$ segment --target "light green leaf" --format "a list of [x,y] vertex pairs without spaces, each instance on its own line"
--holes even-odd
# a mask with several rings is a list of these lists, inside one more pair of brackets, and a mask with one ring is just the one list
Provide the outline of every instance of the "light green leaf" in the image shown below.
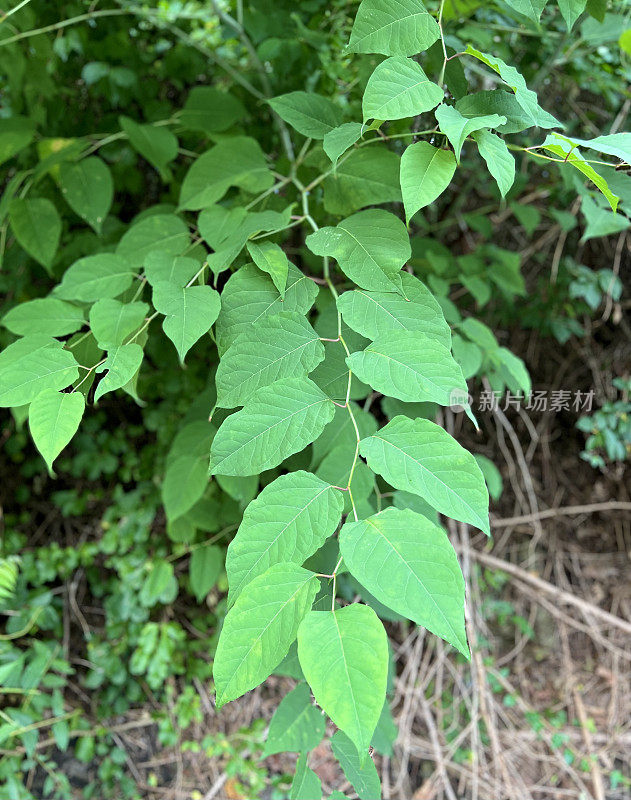
[[401,159],[400,172],[401,187],[407,222],[413,217],[416,212],[435,201],[450,184],[456,169],[456,160],[454,155],[451,151],[439,149],[426,142],[417,142],[407,147]]
[[302,753],[297,761],[296,770],[289,794],[290,800],[322,800],[322,789],[321,782],[315,772],[308,767],[308,753]]
[[65,271],[61,284],[55,289],[55,294],[64,299],[85,302],[93,302],[105,297],[113,298],[119,295],[132,285],[134,275],[133,268],[129,262],[121,256],[109,253],[103,253],[79,259]]
[[283,300],[285,295],[285,290],[287,282],[288,270],[289,263],[286,255],[279,245],[269,241],[263,241],[259,244],[254,242],[248,242],[248,250],[255,264],[262,270],[270,275]]
[[152,299],[155,309],[165,316],[162,329],[176,347],[181,364],[190,349],[203,335],[209,331],[219,315],[221,303],[219,294],[209,286],[179,287],[176,283],[158,282],[154,285]]
[[324,182],[324,202],[325,210],[332,214],[347,215],[365,206],[401,201],[401,192],[399,182],[400,159],[398,155],[380,144],[354,150]]
[[[351,478],[351,470],[353,470],[350,488],[355,505],[364,501],[371,495],[375,486],[375,476],[362,461],[358,461],[353,468],[356,444],[355,440],[355,446],[351,447],[339,445],[335,446],[323,459],[317,470],[317,476],[331,485],[342,487],[347,487]],[[344,506],[343,511],[347,514],[351,512],[352,506],[349,493],[345,492],[343,496]]]
[[218,431],[211,448],[210,474],[239,475],[252,475],[279,465],[285,458],[301,450],[317,438],[334,415],[334,404],[311,380],[303,377],[279,380],[270,386],[262,387],[253,395],[243,409],[227,418]]
[[315,748],[321,741],[325,732],[325,719],[322,713],[312,704],[309,687],[302,681],[282,699],[270,722],[268,733],[263,753],[264,758],[272,754],[283,752],[292,752],[305,753]]
[[394,754],[393,745],[397,738],[398,734],[398,729],[396,724],[393,719],[392,713],[388,701],[386,700],[371,743],[377,752],[383,755],[390,756]]
[[480,130],[472,135],[477,144],[480,154],[486,163],[490,173],[497,182],[501,194],[504,198],[514,183],[515,173],[515,161],[506,144],[501,138],[486,130]]
[[587,163],[574,144],[572,140],[555,133],[548,135],[541,147],[555,155],[578,170],[590,180],[601,192],[605,196],[614,212],[615,212],[620,198],[618,197],[610,190],[606,180],[593,168],[591,164]]
[[273,110],[286,122],[300,133],[309,138],[322,140],[327,133],[340,125],[342,117],[341,111],[336,104],[326,97],[314,93],[301,91],[295,91],[273,98],[268,101]]
[[514,355],[511,351],[506,348],[500,347],[493,354],[494,358],[498,363],[500,373],[505,383],[513,393],[517,393],[521,392],[524,396],[528,396],[531,391],[531,380],[527,369],[522,359]]
[[447,137],[454,149],[456,160],[459,164],[462,147],[466,138],[475,131],[487,128],[495,128],[508,122],[506,117],[495,114],[471,118],[463,116],[455,107],[442,104],[434,111],[441,130]]
[[257,493],[259,484],[259,475],[247,476],[229,476],[217,475],[216,478],[218,484],[225,493],[237,501],[242,509],[253,500]]
[[144,263],[145,275],[152,288],[157,283],[163,281],[183,287],[200,271],[201,266],[200,262],[193,258],[182,256],[175,256],[159,251],[153,251],[146,256]]
[[346,522],[340,533],[340,551],[351,574],[379,601],[396,612],[408,618],[449,642],[468,658],[469,654],[465,630],[464,607],[465,585],[455,552],[444,531],[422,515],[408,509],[404,510],[391,507],[378,514],[357,522]]
[[88,223],[96,232],[100,234],[103,222],[110,210],[114,194],[113,180],[108,166],[99,158],[92,156],[77,162],[62,162],[59,167],[59,182],[62,195],[74,212]]
[[406,299],[392,292],[370,292],[360,289],[345,292],[337,299],[337,306],[348,326],[368,339],[376,340],[379,336],[406,331],[420,332],[449,348],[451,340],[450,329],[445,320],[441,308],[430,292],[421,281],[405,272],[401,273],[402,286]]
[[549,0],[504,0],[509,6],[538,24],[543,10]]
[[251,330],[240,335],[228,349],[220,361],[215,380],[217,389],[217,402],[220,407],[231,408],[245,404],[256,390],[277,380],[311,372],[324,358],[324,346],[305,317],[294,312],[282,312],[278,314],[263,317]]
[[448,347],[420,331],[408,331],[403,334],[394,332],[382,335],[360,352],[352,353],[346,360],[351,371],[378,392],[408,402],[434,402],[444,406],[453,405],[455,395],[467,395],[467,386],[459,366],[454,360]]
[[621,132],[613,134],[599,136],[589,140],[585,140],[572,137],[571,142],[579,145],[617,158],[626,163],[631,163],[631,132]]
[[35,130],[35,122],[28,118],[20,116],[14,116],[0,119],[0,165],[29,145],[34,138]]
[[273,186],[274,178],[267,166],[264,154],[257,141],[248,137],[238,136],[225,139],[195,160],[186,175],[182,184],[179,203],[181,209],[197,210],[208,207],[222,198],[232,185],[253,193],[263,191]]
[[106,351],[122,344],[127,337],[139,328],[148,312],[149,308],[147,304],[141,302],[123,303],[117,300],[109,298],[100,299],[91,307],[89,315],[91,329],[100,347]]
[[62,225],[58,212],[52,202],[43,198],[26,199],[22,198],[14,198],[10,203],[9,218],[12,230],[20,246],[49,272],[53,262],[60,240]]
[[[354,426],[347,408],[343,407],[336,407],[335,414],[333,420],[313,444],[313,454],[311,466],[317,466],[327,454],[337,447],[344,447],[348,450],[354,450],[356,442],[356,435]],[[377,431],[377,422],[372,413],[366,412],[352,401],[349,406],[353,413],[361,437],[368,436]]]
[[164,126],[142,125],[127,117],[121,115],[118,119],[123,130],[127,135],[132,146],[142,156],[158,171],[163,181],[169,181],[172,175],[167,165],[176,158],[178,151],[178,141],[176,136]]
[[374,611],[367,606],[355,603],[334,611],[313,611],[306,616],[298,631],[298,652],[301,667],[318,703],[337,726],[351,739],[360,756],[360,764],[365,762],[368,748],[385,700],[388,666],[388,646],[386,632]]
[[542,127],[563,127],[554,117],[543,110],[538,103],[536,93],[528,88],[523,77],[515,67],[508,65],[498,57],[478,51],[468,44],[465,52],[481,61],[498,73],[503,81],[512,89],[519,104],[529,117],[532,125],[538,125]]
[[281,298],[271,279],[262,273],[253,265],[242,267],[228,279],[221,295],[221,309],[215,329],[220,355],[224,353],[229,345],[242,333],[252,333],[254,325],[267,316],[277,314],[282,311],[306,314],[312,306],[319,291],[315,283],[290,263],[284,302]]
[[341,492],[310,473],[300,470],[279,477],[265,488],[247,507],[238,531],[228,548],[226,560],[226,567],[229,583],[229,603],[230,605],[248,583],[275,563],[281,562],[301,564],[321,547],[326,539],[334,533],[340,521],[343,504]]
[[268,677],[286,655],[302,620],[311,608],[319,583],[314,574],[294,564],[276,564],[249,583],[226,616],[221,632],[213,666],[217,708],[253,689]]
[[95,403],[106,393],[123,387],[132,379],[142,363],[143,353],[141,346],[134,343],[119,346],[108,352],[106,360],[96,371],[99,373],[107,371],[106,375],[100,380],[95,393]]
[[188,247],[190,239],[188,229],[184,221],[180,218],[173,214],[153,214],[133,224],[120,240],[116,249],[116,254],[127,260],[132,267],[141,268],[144,264],[145,260],[150,253],[157,251],[174,256],[179,255]]
[[2,324],[12,333],[22,336],[27,336],[33,334],[40,334],[46,336],[63,336],[77,331],[85,324],[83,311],[75,306],[52,297],[48,297],[17,304],[2,319]]
[[558,0],[558,5],[569,32],[577,20],[584,11],[588,0]]
[[433,422],[420,418],[414,420],[398,415],[376,434],[363,440],[360,444],[360,454],[367,459],[369,466],[394,487],[419,495],[440,512],[454,519],[471,523],[490,535],[488,515],[488,494],[481,471],[472,455],[458,444],[448,433]]
[[207,595],[217,582],[224,564],[223,550],[216,545],[206,545],[192,551],[189,568],[191,588],[198,602],[202,602]]
[[230,94],[213,87],[203,86],[197,86],[190,91],[183,109],[180,113],[179,122],[188,130],[214,133],[226,130],[246,115],[245,109],[239,100]]
[[[325,358],[311,374],[311,378],[331,399],[344,402],[348,391],[348,384],[349,370],[345,360],[346,352],[340,342],[325,342]],[[366,384],[359,381],[356,377],[352,375],[349,398],[355,400],[367,397],[370,392],[370,387]]]
[[369,119],[384,120],[393,120],[416,116],[435,108],[441,101],[444,94],[442,88],[429,80],[423,70],[414,60],[394,55],[379,64],[369,79],[364,92],[362,105],[364,121]]
[[363,130],[363,124],[356,122],[349,122],[332,129],[326,133],[323,138],[323,149],[331,161],[335,164],[340,156],[344,153],[361,138]]
[[409,238],[405,227],[399,218],[389,212],[377,209],[370,209],[353,215],[339,223],[335,228],[330,227],[322,228],[307,237],[306,244],[314,254],[322,256],[331,256],[336,259],[340,267],[349,278],[362,288],[371,291],[401,291],[400,269],[411,255]]
[[493,461],[481,454],[475,454],[474,457],[484,476],[490,496],[493,500],[497,500],[501,497],[503,489],[503,480],[499,470]]
[[358,10],[352,30],[348,48],[349,52],[370,53],[381,53],[385,55],[412,56],[428,48],[440,38],[440,30],[436,21],[426,10],[421,0],[363,0]]
[[29,426],[33,440],[51,472],[53,462],[59,454],[70,441],[78,429],[85,407],[85,401],[83,396],[80,392],[68,393],[61,393],[52,389],[48,389],[37,395],[29,407]]
[[331,738],[331,748],[342,769],[344,774],[355,790],[360,800],[375,800],[382,796],[380,779],[371,757],[367,759],[363,765],[360,761],[359,755],[353,743],[346,734],[339,730]]
[[73,383],[78,378],[79,372],[77,363],[71,351],[63,349],[63,343],[43,335],[32,335],[18,340],[4,349],[0,355],[0,407],[22,406],[31,402],[44,390],[61,390]]

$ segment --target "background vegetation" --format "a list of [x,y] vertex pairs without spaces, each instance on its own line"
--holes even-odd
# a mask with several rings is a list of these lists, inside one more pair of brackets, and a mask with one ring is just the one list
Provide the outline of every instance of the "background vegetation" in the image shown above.
[[[510,138],[516,179],[504,199],[470,138],[449,189],[412,219],[410,268],[434,293],[453,332],[453,352],[468,379],[474,413],[489,391],[558,393],[556,410],[500,405],[477,413],[481,434],[453,410],[426,406],[414,412],[434,418],[477,456],[491,493],[492,542],[464,523],[448,522],[468,586],[467,621],[472,660],[367,597],[355,578],[339,575],[338,597],[370,601],[386,624],[392,643],[388,694],[391,713],[383,712],[373,744],[384,797],[628,798],[631,784],[628,554],[631,550],[628,462],[631,441],[628,211],[631,207],[631,178],[626,161],[589,152],[590,164],[619,202],[618,212],[565,152],[537,150],[547,134],[534,126]],[[198,435],[214,404],[215,342],[203,332],[181,367],[174,344],[161,333],[161,316],[136,334],[146,356],[137,377],[93,402],[105,379],[92,368],[80,386],[89,406],[77,433],[49,470],[33,444],[25,406],[3,411],[2,534],[0,560],[0,796],[12,798],[291,797],[296,763],[266,732],[270,717],[301,675],[292,659],[258,691],[216,712],[212,690],[212,663],[227,605],[225,551],[260,483],[244,478],[206,479],[209,442]],[[401,214],[398,174],[391,161],[412,138],[436,127],[432,113],[384,126],[381,163],[363,171],[359,146],[334,175],[322,149],[279,121],[266,100],[299,89],[332,98],[345,121],[361,120],[363,89],[382,56],[346,51],[357,3],[340,0],[127,3],[26,1],[0,15],[0,118],[2,347],[24,334],[14,309],[48,294],[77,259],[113,248],[139,222],[175,212],[188,168],[209,147],[249,135],[259,143],[273,180],[261,186],[233,185],[227,201],[273,212],[273,239],[299,268],[323,282],[322,263],[305,245],[307,212],[323,227],[375,203]],[[426,4],[442,24],[447,55],[470,46],[516,66],[545,109],[565,124],[564,136],[586,139],[628,130],[631,8],[626,2],[549,2],[538,24],[528,3],[448,0]],[[352,764],[319,740],[309,760],[327,792],[363,793]],[[485,65],[471,58],[446,62],[452,92],[489,92],[497,83]],[[113,180],[111,196],[90,176],[88,193],[75,189],[71,166],[98,158]],[[406,409],[357,385],[350,397],[385,422]],[[330,483],[339,465],[323,462],[331,441],[309,449],[307,461]],[[25,235],[15,200],[35,198],[43,216]],[[434,81],[446,65],[440,41],[418,59]],[[71,325],[64,333],[88,360],[97,344]],[[207,252],[196,233],[187,255],[201,264]],[[319,298],[320,336],[327,335],[327,302]],[[179,514],[186,491],[199,483],[200,490]],[[54,244],[44,222],[52,204]],[[229,92],[209,99],[196,86]],[[233,269],[251,260],[246,250],[234,260]],[[572,403],[592,393],[592,408]]]

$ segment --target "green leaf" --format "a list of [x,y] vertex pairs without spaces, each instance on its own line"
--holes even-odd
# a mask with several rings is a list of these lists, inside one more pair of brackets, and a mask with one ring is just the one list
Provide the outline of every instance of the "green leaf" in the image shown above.
[[538,24],[543,10],[549,0],[504,0],[509,6]]
[[39,334],[50,337],[67,335],[80,329],[85,323],[83,311],[75,306],[52,297],[47,297],[21,303],[13,307],[2,319],[2,324],[12,333],[22,336],[27,336],[31,334]]
[[590,180],[601,192],[605,196],[614,212],[615,212],[620,198],[618,197],[610,190],[606,180],[587,162],[576,148],[572,140],[555,133],[548,135],[541,147],[555,155],[578,170]]
[[147,304],[141,302],[123,303],[114,299],[104,298],[99,300],[91,307],[89,315],[91,329],[100,347],[106,351],[122,344],[127,337],[139,328],[148,312],[149,308]]
[[131,264],[123,257],[109,253],[102,253],[80,259],[72,264],[65,272],[61,283],[55,290],[56,295],[66,300],[75,300],[83,302],[92,302],[104,298],[115,298],[131,286],[134,278],[134,273]]
[[480,154],[486,163],[489,171],[497,183],[502,197],[506,195],[514,183],[515,173],[515,161],[503,139],[486,130],[480,130],[472,135],[477,144]]
[[631,163],[631,132],[621,132],[619,133],[599,136],[589,140],[585,140],[572,137],[571,142],[590,149],[615,157],[626,163]]
[[377,209],[371,209],[352,215],[335,226],[322,228],[307,237],[306,244],[315,255],[332,257],[336,259],[340,267],[351,280],[362,288],[371,291],[401,291],[400,269],[411,255],[409,238],[405,227],[399,218],[389,212]]
[[589,197],[583,197],[581,205],[581,210],[587,222],[581,241],[584,242],[592,238],[612,235],[628,229],[631,224],[628,218],[620,214],[614,213],[603,208],[599,208]]
[[209,286],[179,287],[176,283],[158,282],[153,287],[152,301],[156,310],[165,315],[163,330],[176,347],[181,364],[190,349],[214,324],[220,312],[221,303],[219,294]]
[[[313,444],[313,454],[311,466],[317,466],[327,454],[337,447],[344,447],[348,450],[354,450],[356,442],[356,435],[354,426],[347,408],[343,407],[336,407],[335,414],[333,420]],[[368,436],[377,431],[377,421],[371,413],[366,412],[354,403],[349,404],[353,414],[361,437]]]
[[48,468],[52,473],[52,463],[76,433],[85,409],[85,401],[82,393],[63,393],[50,389],[39,393],[29,406],[29,426],[34,443],[46,462]]
[[340,125],[342,117],[341,111],[336,104],[326,97],[314,93],[301,91],[295,91],[273,98],[268,101],[273,110],[286,122],[300,133],[309,138],[316,139],[323,139],[326,134]]
[[59,167],[59,182],[62,195],[74,212],[83,219],[100,235],[103,222],[109,213],[112,204],[114,193],[113,180],[108,166],[98,157],[89,157],[77,162],[63,162]]
[[[325,358],[312,373],[310,377],[332,400],[345,401],[348,390],[348,384],[349,370],[345,360],[346,352],[340,342],[325,342]],[[370,387],[366,384],[359,381],[356,377],[352,375],[349,398],[355,400],[365,398],[370,392]]]
[[271,187],[275,180],[267,165],[264,154],[257,141],[248,137],[238,136],[225,139],[195,160],[184,178],[181,189],[179,204],[181,209],[197,210],[208,207],[222,198],[231,186],[236,186],[252,193],[260,192]]
[[253,580],[241,594],[225,618],[218,644],[213,667],[217,708],[253,689],[268,677],[286,655],[302,620],[310,609],[319,585],[317,578],[310,572],[294,564],[276,564]]
[[42,335],[31,335],[17,341],[5,348],[0,355],[0,407],[22,406],[31,402],[44,390],[61,390],[73,383],[78,378],[79,372],[77,363],[71,351],[63,349],[63,343]]
[[322,800],[322,789],[321,782],[316,773],[308,767],[308,753],[302,753],[297,761],[296,770],[289,794],[290,800]]
[[356,603],[333,611],[313,611],[306,616],[298,631],[298,653],[301,666],[317,702],[337,726],[351,739],[360,756],[360,764],[365,762],[369,745],[385,700],[388,666],[388,646],[386,632],[374,611],[367,606]]
[[180,113],[179,121],[183,127],[189,130],[214,133],[225,131],[246,115],[246,111],[240,101],[230,94],[213,87],[197,86],[190,91],[183,109]]
[[374,764],[371,758],[366,759],[365,763],[361,763],[358,753],[353,743],[346,734],[338,729],[331,739],[331,748],[342,769],[344,774],[355,790],[360,800],[375,800],[382,796],[380,779]]
[[420,0],[363,0],[360,5],[352,29],[348,48],[349,52],[370,53],[381,53],[385,55],[402,56],[414,55],[428,48],[440,38],[440,29],[434,18],[428,13]]
[[399,178],[400,159],[398,155],[380,144],[371,144],[370,146],[353,151],[324,182],[324,202],[325,210],[332,214],[347,215],[365,206],[401,201]]
[[588,0],[558,0],[558,5],[569,32],[571,30],[577,20],[584,11]]
[[495,114],[471,118],[463,116],[455,107],[442,104],[434,111],[441,130],[447,137],[454,149],[456,160],[459,164],[461,151],[465,140],[472,132],[487,128],[495,128],[508,122],[506,117]]
[[451,340],[450,329],[445,320],[441,308],[430,292],[421,281],[405,272],[401,272],[403,291],[407,299],[391,292],[370,292],[360,289],[345,292],[337,299],[337,307],[348,326],[368,339],[374,340],[383,335],[413,331],[422,333],[449,348]]
[[[456,102],[456,109],[466,117],[471,118],[493,114],[497,114],[506,117],[506,123],[495,128],[504,135],[520,132],[532,126],[533,122],[531,115],[526,113],[517,100],[514,94],[502,88],[481,91],[465,95]],[[545,128],[556,127],[556,121],[550,121],[546,112],[542,112],[537,116],[536,125]]]
[[396,724],[393,719],[391,710],[388,701],[386,700],[371,743],[377,752],[383,755],[390,756],[394,754],[393,745],[397,738],[398,734],[398,729]]
[[141,268],[144,264],[145,260],[150,253],[157,251],[174,256],[179,255],[187,248],[190,239],[188,229],[184,221],[180,218],[173,214],[153,214],[133,224],[121,239],[116,249],[116,254],[127,260],[132,267]]
[[0,119],[0,165],[30,144],[34,137],[35,131],[35,122],[28,118],[20,116],[14,116]]
[[340,521],[343,506],[342,493],[310,473],[300,470],[279,477],[265,488],[246,509],[238,531],[227,550],[226,567],[229,583],[229,603],[230,605],[248,583],[275,563],[282,562],[301,564],[324,544],[325,540],[334,533]]
[[261,244],[253,242],[248,242],[248,250],[255,264],[262,270],[270,275],[283,300],[285,295],[285,291],[287,280],[289,263],[286,255],[279,245],[268,241],[262,241]]
[[165,281],[183,288],[200,270],[201,266],[200,262],[193,258],[182,256],[175,256],[159,251],[153,251],[146,256],[144,264],[145,275],[149,284],[153,287],[158,282]]
[[334,406],[330,399],[310,380],[304,377],[283,379],[260,389],[251,397],[242,410],[228,417],[219,430],[211,446],[210,474],[236,475],[252,475],[279,465],[285,458],[301,450],[317,438],[334,415]]
[[43,198],[26,199],[22,198],[14,198],[10,203],[9,218],[12,230],[20,246],[49,272],[51,267],[59,244],[62,227],[61,219],[53,203]]
[[254,329],[254,325],[267,316],[277,314],[282,311],[306,314],[312,306],[319,291],[315,283],[290,263],[284,302],[281,298],[271,279],[262,273],[253,265],[242,267],[228,279],[221,295],[221,310],[215,329],[220,354],[224,353],[229,345],[236,340],[238,336],[246,332],[251,335]]
[[361,138],[363,130],[363,124],[356,122],[350,122],[338,126],[325,133],[323,140],[323,149],[331,161],[335,164],[339,158],[344,153]]
[[162,499],[168,521],[173,521],[181,517],[194,506],[202,496],[208,484],[207,451],[202,458],[194,454],[183,454],[169,461],[165,473],[162,489]]
[[[355,506],[368,498],[375,488],[375,476],[362,461],[358,461],[353,470],[356,443],[354,447],[348,447],[337,445],[330,451],[322,461],[317,470],[317,476],[333,486],[347,487],[351,478],[351,471],[353,469],[350,488]],[[345,492],[343,496],[344,502],[344,513],[348,514],[353,510],[349,492]]]
[[380,602],[449,642],[468,658],[469,654],[465,630],[464,607],[465,585],[455,552],[444,531],[423,516],[408,509],[404,510],[391,507],[378,514],[357,522],[346,522],[340,533],[340,552],[349,571]]
[[414,420],[398,415],[377,433],[361,441],[360,452],[372,469],[381,475],[393,487],[419,495],[440,512],[454,519],[471,523],[490,535],[488,515],[488,494],[481,471],[472,455],[458,444],[448,433],[433,422],[420,418]]
[[270,722],[266,741],[263,753],[263,757],[282,752],[292,752],[305,753],[315,748],[321,742],[325,732],[325,719],[323,715],[312,703],[310,690],[306,683],[301,682],[282,699]]
[[500,75],[501,79],[513,90],[516,100],[530,119],[532,125],[538,125],[542,127],[562,127],[560,123],[551,115],[544,111],[538,104],[536,93],[528,88],[523,77],[515,67],[508,65],[498,57],[478,51],[468,44],[465,53],[476,58],[484,63]]
[[351,371],[378,392],[408,402],[434,402],[444,406],[453,405],[455,395],[467,395],[467,386],[459,366],[454,360],[448,347],[418,331],[409,331],[404,334],[393,332],[382,335],[360,352],[352,353],[346,360]]
[[231,408],[245,404],[256,390],[279,379],[293,377],[310,372],[324,359],[324,346],[305,317],[294,312],[282,312],[278,314],[263,317],[251,330],[240,335],[221,358],[216,374],[217,402],[220,407]]
[[133,343],[119,346],[108,352],[106,360],[96,371],[99,373],[108,372],[100,381],[95,391],[95,403],[106,393],[124,387],[134,376],[141,365],[143,357],[143,351],[139,344]]
[[493,461],[481,454],[475,454],[474,457],[484,476],[490,496],[493,500],[498,500],[501,496],[503,489],[503,480],[499,470]]
[[394,55],[379,64],[369,79],[364,92],[362,105],[364,122],[369,119],[382,120],[393,120],[412,117],[431,110],[441,102],[444,94],[442,88],[429,80],[423,70],[414,60]]
[[223,550],[216,545],[206,545],[192,551],[189,568],[191,588],[198,602],[203,600],[217,582],[224,564]]
[[456,160],[454,154],[450,151],[437,148],[426,142],[417,142],[407,147],[401,159],[400,172],[401,187],[406,217],[408,223],[416,212],[435,201],[450,184],[456,169]]
[[158,171],[163,181],[169,181],[172,175],[167,165],[176,158],[178,151],[178,141],[176,136],[164,126],[142,125],[127,117],[119,116],[119,122],[123,130],[127,135],[132,146],[142,156]]
[[159,601],[164,601],[171,593],[173,584],[175,580],[174,569],[171,563],[165,560],[157,560],[153,564],[139,594],[139,599],[141,604],[146,607],[152,607]]

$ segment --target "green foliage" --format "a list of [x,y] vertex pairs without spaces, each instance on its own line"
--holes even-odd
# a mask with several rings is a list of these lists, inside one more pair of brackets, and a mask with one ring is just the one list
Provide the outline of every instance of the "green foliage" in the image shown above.
[[[500,196],[525,228],[536,229],[540,216],[522,204],[528,166],[545,182],[566,233],[579,226],[569,209],[577,193],[586,224],[582,240],[628,229],[631,191],[615,164],[631,160],[628,132],[581,139],[542,108],[531,86],[545,86],[545,70],[533,75],[533,60],[555,57],[560,28],[581,29],[578,58],[596,63],[600,22],[584,18],[586,2],[511,2],[450,13],[450,5],[410,0],[363,0],[357,9],[341,2],[248,3],[242,18],[222,26],[203,4],[160,4],[159,10],[125,5],[125,14],[86,13],[98,28],[81,25],[83,5],[33,2],[14,12],[0,34],[0,70],[7,75],[7,103],[0,120],[0,160],[6,172],[0,210],[0,256],[4,261],[0,406],[13,410],[9,455],[18,465],[27,449],[27,430],[49,469],[91,484],[85,491],[60,488],[53,497],[64,517],[80,516],[96,502],[105,509],[99,537],[74,547],[30,547],[18,514],[0,562],[0,604],[12,612],[0,648],[0,685],[39,693],[37,703],[16,691],[0,733],[0,743],[35,754],[40,728],[50,727],[58,748],[100,765],[84,797],[138,797],[122,766],[126,756],[103,727],[92,730],[80,708],[69,711],[59,690],[74,667],[57,652],[64,622],[58,587],[79,568],[104,613],[103,628],[85,642],[83,683],[103,720],[141,702],[146,685],[170,711],[157,719],[161,742],[170,747],[201,714],[197,696],[168,694],[173,677],[213,680],[218,707],[250,691],[277,670],[302,680],[282,701],[270,724],[264,753],[299,752],[290,798],[320,798],[323,790],[307,756],[325,734],[325,713],[340,730],[332,737],[332,750],[360,798],[381,793],[368,747],[390,753],[395,733],[386,698],[389,654],[384,621],[407,619],[434,632],[467,658],[462,574],[438,513],[489,531],[488,497],[501,494],[501,479],[488,460],[471,454],[433,420],[437,407],[468,406],[466,380],[486,377],[493,389],[530,393],[528,369],[476,316],[484,309],[500,316],[527,294],[517,254],[496,244],[486,213],[466,204],[474,188],[494,210]],[[627,397],[584,422],[591,461],[622,458],[629,448]],[[612,272],[562,265],[558,290],[589,308],[621,294]],[[262,790],[261,776],[237,747],[261,753],[261,734],[243,733],[238,741],[206,741],[204,752],[226,756],[253,796]],[[607,69],[594,70],[608,102],[629,80],[619,56],[607,55]],[[0,773],[16,800],[33,796],[22,783],[23,761],[11,755]],[[477,236],[467,252],[444,246],[439,232],[452,223]],[[172,610],[184,592],[197,605],[193,638]],[[523,45],[485,29],[499,21],[527,31]],[[576,334],[575,319],[545,315],[557,336]],[[84,87],[72,115],[56,85]],[[43,796],[69,797],[67,781],[47,783]],[[44,760],[48,777],[62,772]],[[31,457],[25,476],[39,469]]]

